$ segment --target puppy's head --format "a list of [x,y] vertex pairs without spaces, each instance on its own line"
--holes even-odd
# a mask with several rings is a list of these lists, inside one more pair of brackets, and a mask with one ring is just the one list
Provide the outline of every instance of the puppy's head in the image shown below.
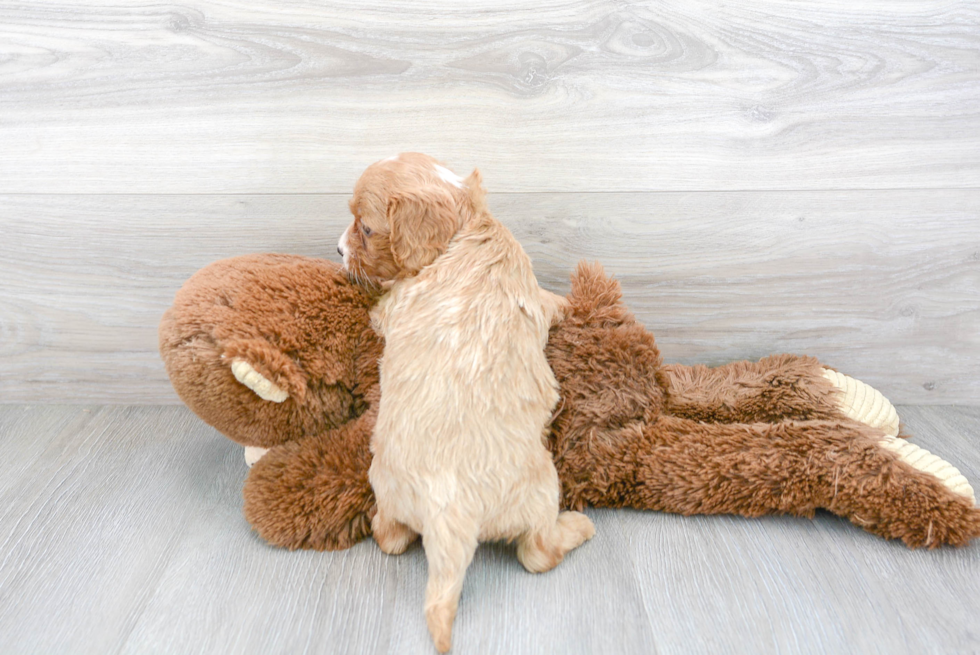
[[483,207],[483,193],[479,172],[475,171],[464,181],[428,155],[416,153],[403,153],[370,165],[355,185],[354,194],[349,204],[354,219],[340,239],[338,250],[350,275],[356,280],[377,282],[413,276],[444,252],[453,236],[473,212]]

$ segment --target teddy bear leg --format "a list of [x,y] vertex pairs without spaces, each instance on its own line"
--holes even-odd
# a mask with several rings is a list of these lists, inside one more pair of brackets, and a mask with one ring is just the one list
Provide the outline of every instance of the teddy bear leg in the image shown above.
[[290,549],[338,550],[348,548],[370,534],[370,518],[375,510],[375,500],[368,479],[371,456],[369,449],[370,429],[374,418],[364,421],[362,417],[337,429],[322,434],[312,435],[273,447],[251,468],[243,489],[245,517],[263,539],[274,545]]
[[899,461],[919,471],[932,475],[951,491],[969,500],[972,506],[976,506],[976,499],[974,490],[967,480],[955,466],[913,443],[904,440],[892,435],[886,435],[877,443],[880,447],[895,454]]
[[902,539],[908,546],[933,548],[944,544],[963,545],[980,535],[980,511],[975,506],[975,497],[972,487],[953,465],[904,440],[875,431],[877,435],[870,446],[864,441],[858,451],[836,454],[837,459],[829,462],[834,467],[835,481],[834,493],[823,506],[868,531],[884,537]]
[[672,365],[664,366],[669,391],[666,412],[672,415],[704,422],[733,423],[775,422],[788,419],[799,420],[840,418],[833,384],[824,377],[824,368],[817,359],[805,356],[787,355],[774,355],[755,362],[741,361],[716,367]]
[[887,538],[900,538],[911,547],[934,547],[944,544],[962,545],[980,535],[980,511],[974,507],[973,492],[952,465],[906,443],[861,423],[847,420],[786,422],[773,424],[710,424],[666,416],[644,427],[633,477],[635,481],[627,493],[617,492],[627,506],[687,514],[731,513],[746,516],[785,514],[812,517],[817,508],[825,508],[871,532]]
[[804,420],[849,418],[880,429],[893,436],[898,435],[899,419],[894,407],[881,393],[864,383],[825,367],[816,358],[794,355],[774,355],[755,362],[741,361],[717,367],[670,365],[664,367],[669,389],[666,411],[672,415],[707,422],[730,423],[777,422],[783,420]]

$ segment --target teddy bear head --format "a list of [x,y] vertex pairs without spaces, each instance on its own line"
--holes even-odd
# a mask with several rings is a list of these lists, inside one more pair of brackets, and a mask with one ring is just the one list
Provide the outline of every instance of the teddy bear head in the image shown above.
[[[350,283],[337,264],[325,260],[279,255],[250,255],[219,261],[195,273],[177,293],[173,305],[162,318],[159,333],[161,354],[176,392],[196,414],[229,438],[245,446],[270,447],[340,426],[364,413],[367,397],[375,392],[378,382],[377,361],[383,346],[370,327],[368,310],[374,301],[371,292]],[[264,400],[235,377],[235,363],[244,363],[271,384],[276,393]]]

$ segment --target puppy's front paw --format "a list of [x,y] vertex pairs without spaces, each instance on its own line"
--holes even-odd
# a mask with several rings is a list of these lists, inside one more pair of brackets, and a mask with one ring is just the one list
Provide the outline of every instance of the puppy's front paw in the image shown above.
[[257,394],[262,399],[278,403],[284,402],[289,397],[288,393],[260,374],[247,362],[241,359],[236,359],[232,361],[231,370],[237,380]]

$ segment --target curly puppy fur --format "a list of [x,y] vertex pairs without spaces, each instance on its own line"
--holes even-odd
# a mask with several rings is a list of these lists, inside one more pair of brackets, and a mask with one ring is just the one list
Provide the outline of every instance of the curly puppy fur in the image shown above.
[[564,299],[539,289],[528,257],[509,231],[487,211],[478,171],[463,181],[429,156],[409,153],[371,165],[358,181],[351,205],[355,218],[339,244],[353,277],[393,282],[370,314],[386,345],[381,363],[381,400],[371,446],[374,457],[369,474],[379,504],[372,525],[376,541],[386,553],[401,553],[421,533],[429,567],[425,612],[434,643],[440,652],[448,650],[463,579],[479,540],[518,540],[518,559],[532,573],[550,570],[594,532],[590,519],[575,511],[559,515],[559,480],[542,438],[558,398],[557,383],[544,355],[550,325],[560,319]]

